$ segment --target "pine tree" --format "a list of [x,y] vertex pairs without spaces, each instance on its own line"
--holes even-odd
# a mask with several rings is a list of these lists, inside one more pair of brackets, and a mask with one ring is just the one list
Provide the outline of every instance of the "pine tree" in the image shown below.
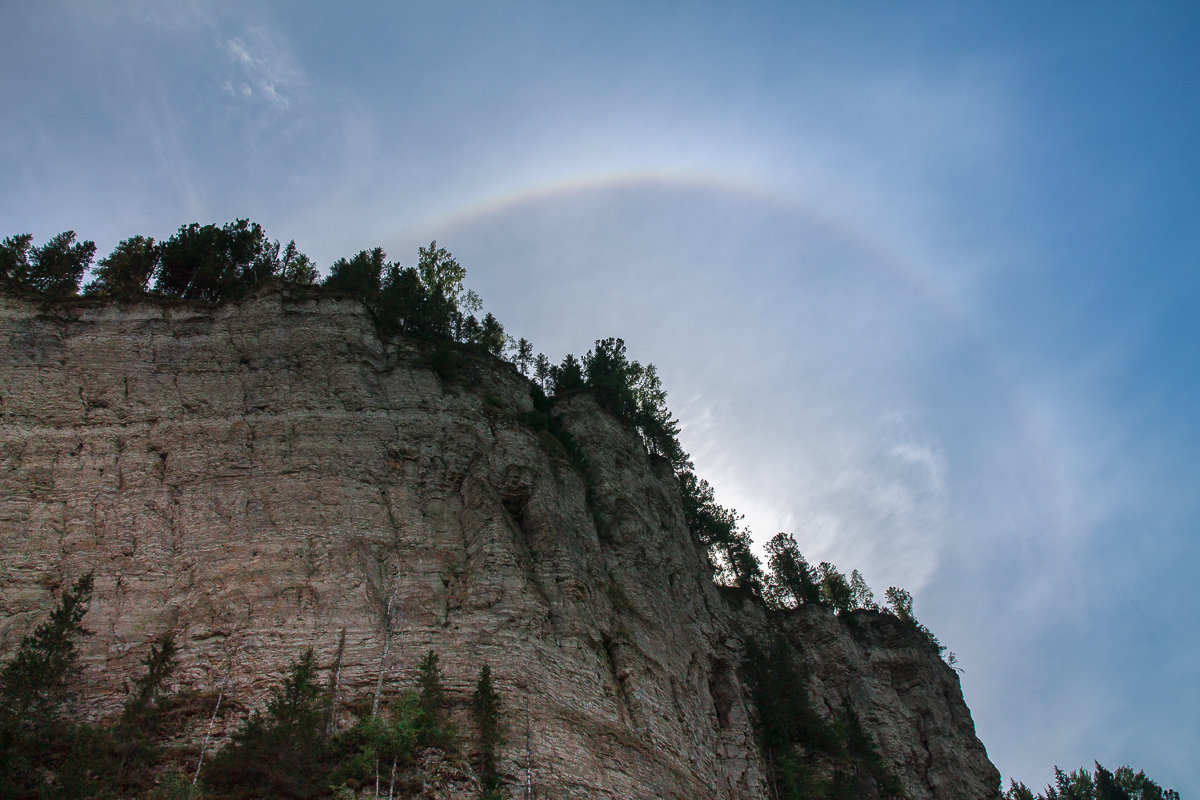
[[134,236],[119,243],[112,253],[99,261],[94,279],[85,286],[84,293],[129,298],[144,294],[158,263],[158,251],[153,238]]
[[472,711],[479,732],[480,750],[480,777],[484,791],[482,796],[486,799],[498,797],[500,788],[500,778],[497,770],[498,752],[502,743],[501,724],[501,699],[492,684],[490,666],[486,664],[481,668],[472,700]]
[[71,693],[78,654],[74,639],[87,634],[81,623],[86,614],[93,587],[93,574],[89,572],[78,579],[71,588],[64,592],[49,619],[23,638],[16,653],[0,674],[0,717],[6,725],[11,724],[21,727],[42,725],[56,718]]
[[93,588],[93,575],[88,572],[63,593],[49,618],[22,639],[15,654],[0,672],[0,799],[46,796],[65,797],[87,797],[94,788],[86,767],[98,754],[88,743],[91,728],[75,725],[63,717],[62,710],[72,693],[77,672],[77,653],[75,639],[87,633],[82,626]]

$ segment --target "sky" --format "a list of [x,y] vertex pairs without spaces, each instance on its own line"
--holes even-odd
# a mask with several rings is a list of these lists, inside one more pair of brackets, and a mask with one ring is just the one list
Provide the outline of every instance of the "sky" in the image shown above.
[[1054,767],[1130,764],[1188,797],[1200,793],[1200,624],[1192,588],[1200,563],[1200,414],[1200,46],[1200,5],[1188,2],[522,2],[64,2],[6,3],[0,43],[0,235],[31,232],[37,244],[68,228],[95,242],[101,255],[135,233],[166,239],[183,224],[250,218],[327,269],[332,260],[379,245],[404,266],[433,238],[457,257],[489,311],[555,361],[609,335],[625,338],[631,357],[657,365],[695,465],[763,542],[778,530],[793,532],[807,558],[861,571],[880,597],[893,584],[913,592],[916,614],[957,656],[978,733],[1003,775],[1041,788]]

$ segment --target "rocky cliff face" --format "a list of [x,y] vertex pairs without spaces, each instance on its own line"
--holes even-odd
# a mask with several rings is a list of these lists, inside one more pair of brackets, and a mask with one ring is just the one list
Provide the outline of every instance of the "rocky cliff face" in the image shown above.
[[504,700],[509,734],[503,769],[521,784],[529,773],[544,797],[729,799],[770,797],[740,668],[748,639],[782,632],[809,669],[817,708],[831,715],[847,701],[874,737],[885,762],[912,798],[996,798],[999,777],[975,734],[954,673],[892,618],[868,616],[852,628],[820,608],[779,615],[720,593],[710,582],[706,556],[688,532],[669,466],[649,460],[634,432],[581,396],[555,409],[587,459],[581,471],[554,437],[526,424],[532,404],[527,382],[505,363],[471,360],[453,380],[426,368],[415,345],[383,346],[359,304],[310,292],[268,289],[239,303],[213,308],[166,304],[40,306],[0,299],[0,653],[6,657],[33,623],[44,616],[58,589],[90,569],[97,580],[83,651],[93,717],[116,711],[124,683],[159,632],[174,630],[181,650],[176,686],[232,697],[225,729],[256,704],[306,646],[328,667],[345,630],[340,697],[370,696],[382,667],[388,686],[407,685],[422,655],[438,651],[450,694],[464,704],[482,662],[490,663]]

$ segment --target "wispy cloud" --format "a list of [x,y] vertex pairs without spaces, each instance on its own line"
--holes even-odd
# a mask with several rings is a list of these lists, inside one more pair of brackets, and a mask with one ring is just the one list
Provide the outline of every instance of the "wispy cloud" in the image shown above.
[[223,84],[224,90],[232,96],[250,101],[259,101],[279,111],[285,111],[291,106],[293,93],[303,82],[303,72],[284,43],[261,27],[247,28],[243,35],[229,38],[220,43],[220,47],[227,55],[234,72]]

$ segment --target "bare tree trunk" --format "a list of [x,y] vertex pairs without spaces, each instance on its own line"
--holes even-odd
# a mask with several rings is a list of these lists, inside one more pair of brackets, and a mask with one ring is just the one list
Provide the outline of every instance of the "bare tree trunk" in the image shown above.
[[390,650],[393,634],[392,612],[395,598],[394,593],[388,597],[385,610],[384,629],[384,647],[380,659],[377,678],[377,682],[372,705],[372,716],[377,716],[378,709],[383,683],[385,662]]
[[203,744],[197,766],[192,783],[193,788],[197,784],[206,752],[211,739],[216,717],[217,717],[223,696],[223,686],[219,693]]
[[526,730],[525,734],[526,742],[525,769],[525,800],[534,800],[535,796],[532,773],[532,763],[533,759],[532,748],[531,725],[529,710],[527,704],[526,711]]
[[340,675],[346,640],[346,628],[343,627],[340,632],[339,641],[333,671],[328,689],[329,703],[325,725],[325,733],[327,737],[332,735],[336,714],[337,695],[339,687]]
[[397,761],[396,757],[393,757],[389,787],[388,800],[393,800],[397,765]]

